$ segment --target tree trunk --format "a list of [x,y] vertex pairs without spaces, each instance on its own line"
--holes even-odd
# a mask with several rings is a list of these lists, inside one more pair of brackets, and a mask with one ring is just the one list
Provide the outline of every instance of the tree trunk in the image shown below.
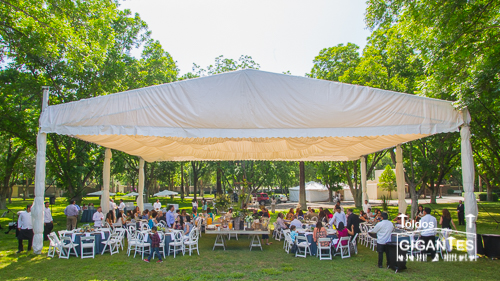
[[191,161],[193,173],[193,183],[194,195],[194,199],[192,200],[197,200],[197,185],[198,179],[197,174],[196,165],[194,161]]
[[218,162],[217,169],[216,189],[217,196],[222,194],[222,172],[220,168],[220,162]]
[[182,202],[184,199],[184,175],[183,162],[180,162],[181,178],[181,184],[180,188],[181,198]]
[[331,187],[329,187],[328,190],[328,196],[329,194],[328,202],[333,202],[333,196],[332,192],[333,194]]
[[493,192],[493,186],[490,182],[489,179],[487,182],[486,180],[487,194],[487,201],[493,201],[492,190]]
[[303,161],[302,160],[299,164],[299,184],[300,188],[299,195],[299,201],[302,210],[307,210],[305,183],[305,165]]
[[419,195],[417,191],[416,190],[416,184],[414,183],[408,183],[408,187],[410,192],[411,200],[411,218],[414,219],[416,214],[418,210],[418,197]]
[[429,185],[431,194],[430,195],[430,203],[432,204],[436,204],[436,194],[437,188],[433,179],[431,179]]

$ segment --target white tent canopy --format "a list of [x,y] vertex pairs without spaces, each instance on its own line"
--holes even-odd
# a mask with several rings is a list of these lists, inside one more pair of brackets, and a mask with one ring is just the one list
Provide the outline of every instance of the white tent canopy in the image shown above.
[[[48,88],[44,90],[40,127],[37,139],[37,162],[35,180],[35,202],[33,208],[34,232],[34,251],[39,254],[43,246],[43,201],[45,189],[46,133],[53,133],[71,136],[140,157],[139,178],[139,194],[143,193],[144,161],[239,160],[308,161],[339,161],[356,160],[366,155],[410,141],[434,134],[458,131],[462,126],[462,171],[464,182],[466,213],[477,216],[477,207],[473,206],[473,165],[469,138],[469,112],[456,110],[451,102],[367,87],[254,70],[242,70],[222,74],[171,83],[57,105],[47,106]],[[142,207],[142,197],[137,206]]]
[[125,195],[123,196],[125,197],[129,197],[138,196],[140,195],[136,192],[132,192],[130,193],[129,193]]
[[395,145],[438,133],[456,131],[463,124],[462,115],[453,107],[451,102],[360,86],[248,69],[205,77],[160,85],[48,107],[43,111],[40,121],[41,132],[69,135],[113,149],[139,156],[148,161],[231,160],[252,160],[337,161],[354,160],[360,157]]
[[176,192],[171,191],[167,190],[163,190],[165,191],[161,191],[153,195],[153,196],[158,197],[162,197],[178,195],[178,193]]
[[[103,191],[95,191],[97,192],[88,193],[87,196],[101,196],[103,195]],[[109,195],[112,196],[116,195],[116,193],[111,193],[110,191]]]
[[[322,184],[312,181],[305,183],[306,197],[306,201],[311,202],[317,202],[324,201],[328,200],[328,188]],[[290,201],[294,202],[298,202],[299,200],[299,194],[300,186],[296,186],[296,187],[289,188],[289,196]]]

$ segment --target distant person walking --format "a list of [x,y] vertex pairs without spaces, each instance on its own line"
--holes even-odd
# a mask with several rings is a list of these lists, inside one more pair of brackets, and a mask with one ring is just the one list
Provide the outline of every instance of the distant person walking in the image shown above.
[[77,220],[79,211],[75,204],[75,200],[71,200],[69,205],[65,208],[64,213],[67,217],[67,230],[71,230],[76,229]]
[[462,199],[461,201],[460,199],[459,204],[457,207],[457,212],[459,223],[459,225],[465,225],[464,214],[465,216],[464,208],[464,204],[462,203]]

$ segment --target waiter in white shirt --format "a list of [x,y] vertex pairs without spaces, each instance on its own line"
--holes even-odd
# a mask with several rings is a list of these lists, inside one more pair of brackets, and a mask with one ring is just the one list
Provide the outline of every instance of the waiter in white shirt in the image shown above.
[[161,204],[159,199],[157,199],[155,203],[154,202],[153,207],[156,212],[160,211],[161,207]]
[[376,224],[374,228],[369,233],[377,233],[377,241],[378,263],[378,267],[381,268],[383,267],[383,253],[386,252],[386,256],[387,264],[389,260],[388,256],[389,254],[385,245],[391,241],[391,237],[394,226],[388,219],[388,215],[386,212],[382,212],[382,218],[383,220]]
[[102,227],[102,223],[104,218],[104,216],[102,212],[102,208],[100,206],[96,211],[93,216],[94,226],[97,227]]
[[48,240],[48,234],[50,234],[53,228],[53,219],[51,215],[51,211],[49,207],[49,202],[45,202],[44,219],[44,241]]
[[121,200],[120,198],[120,203],[118,208],[119,208],[120,211],[124,211],[125,213],[125,205],[122,198]]
[[26,211],[22,211],[19,213],[18,222],[18,226],[19,234],[17,238],[18,238],[18,249],[17,253],[21,253],[23,250],[23,240],[28,240],[28,251],[30,251],[32,247],[32,242],[34,233],[33,232],[31,213],[31,205],[27,205]]
[[423,253],[430,253],[431,259],[434,261],[438,261],[433,259],[436,257],[435,241],[436,237],[437,219],[431,215],[431,209],[427,206],[424,210],[424,215],[420,221],[420,227],[417,229],[421,231],[421,238],[425,244]]
[[347,225],[346,218],[345,214],[342,212],[340,206],[336,206],[335,211],[336,211],[334,215],[330,220],[328,224],[332,226],[335,225],[336,229],[341,221],[345,225]]
[[367,213],[369,208],[370,209],[371,209],[371,205],[369,204],[368,200],[365,200],[363,205],[362,207],[364,212]]

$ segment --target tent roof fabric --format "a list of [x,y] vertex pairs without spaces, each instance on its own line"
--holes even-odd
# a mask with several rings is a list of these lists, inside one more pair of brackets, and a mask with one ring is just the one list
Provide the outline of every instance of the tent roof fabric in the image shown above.
[[[311,190],[324,191],[328,191],[328,188],[325,186],[323,184],[312,181],[305,183],[305,190]],[[289,188],[289,190],[300,190],[300,186],[296,186],[296,187]]]
[[247,69],[134,90],[47,107],[42,114],[40,120],[41,132],[67,135],[141,157],[147,161],[234,160],[334,161],[355,160],[364,155],[433,134],[458,131],[463,122],[462,114],[452,106],[451,102],[361,86]]

